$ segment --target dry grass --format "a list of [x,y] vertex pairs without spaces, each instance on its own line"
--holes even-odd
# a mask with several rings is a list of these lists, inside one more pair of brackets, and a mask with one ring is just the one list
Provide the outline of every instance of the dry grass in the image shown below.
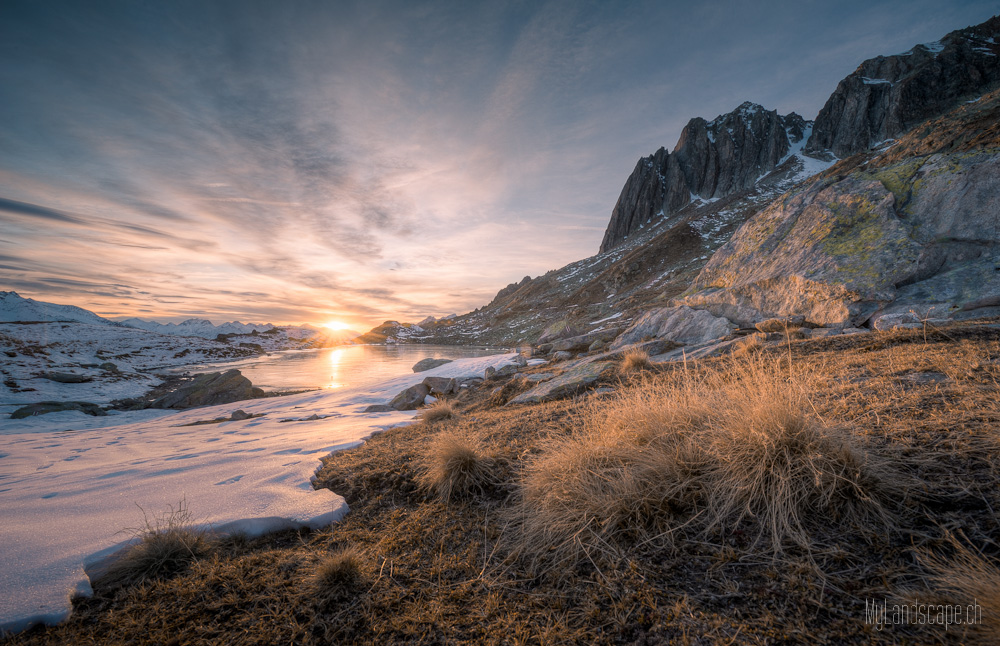
[[647,352],[637,349],[633,349],[626,353],[622,359],[620,368],[623,373],[634,372],[653,369],[653,365],[650,360]]
[[[948,630],[961,635],[962,643],[971,646],[991,646],[1000,643],[1000,569],[980,552],[951,537],[950,543],[955,553],[949,558],[927,551],[918,558],[927,571],[925,582],[930,590],[930,595],[916,595],[917,601],[934,605],[959,606],[965,611],[962,615],[963,624],[951,626]],[[933,626],[939,630],[945,630],[940,626]]]
[[445,400],[439,400],[431,406],[422,409],[419,415],[420,420],[426,423],[431,423],[456,418],[459,414],[457,409],[452,402]]
[[170,577],[187,568],[190,563],[209,554],[213,545],[205,531],[191,527],[191,515],[184,501],[175,508],[171,508],[169,512],[151,521],[144,514],[144,527],[132,531],[137,541],[116,558],[111,563],[95,583],[95,587],[110,590],[141,584],[150,580]]
[[578,426],[571,435],[551,439],[525,470],[520,485],[520,502],[511,511],[513,551],[553,568],[586,558],[594,562],[598,553],[615,554],[639,540],[672,544],[675,537],[698,527],[702,535],[742,533],[746,525],[755,536],[753,544],[768,545],[775,554],[792,544],[810,552],[817,547],[814,525],[889,531],[899,524],[891,507],[906,496],[900,483],[906,481],[889,463],[868,450],[864,442],[843,428],[827,426],[813,413],[804,387],[807,375],[789,375],[772,362],[747,360],[696,376],[683,373],[667,385],[650,380],[629,389],[610,405],[594,403],[583,410]]
[[346,546],[338,549],[323,557],[317,565],[310,581],[311,596],[319,605],[327,605],[346,600],[356,593],[364,581],[363,568],[365,557],[363,551],[354,546]]
[[466,433],[454,431],[445,431],[434,437],[430,442],[423,460],[423,467],[418,477],[418,483],[426,490],[437,496],[441,501],[447,503],[453,499],[485,494],[488,489],[497,483],[496,472],[496,460],[483,454],[482,444]]

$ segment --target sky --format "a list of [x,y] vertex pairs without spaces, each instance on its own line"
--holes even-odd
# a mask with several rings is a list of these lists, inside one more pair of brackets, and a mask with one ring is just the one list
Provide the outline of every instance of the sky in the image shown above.
[[361,331],[388,319],[408,321],[469,311],[489,302],[501,287],[595,254],[618,196],[637,159],[674,143],[690,117],[714,118],[748,100],[813,119],[838,82],[868,57],[901,52],[997,14],[996,3],[976,0],[727,1],[528,1],[524,2],[308,1],[5,1],[0,4],[0,288],[45,301],[81,306],[106,316],[178,321],[191,317],[287,324],[341,321]]

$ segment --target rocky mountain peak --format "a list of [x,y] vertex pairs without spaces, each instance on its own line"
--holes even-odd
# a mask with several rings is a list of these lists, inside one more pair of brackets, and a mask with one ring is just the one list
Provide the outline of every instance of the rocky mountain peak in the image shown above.
[[692,118],[683,129],[672,152],[660,147],[653,155],[640,159],[622,190],[600,248],[602,253],[620,244],[631,234],[649,223],[675,214],[696,198],[707,200],[725,197],[754,185],[760,178],[776,168],[790,150],[792,144],[801,141],[810,123],[794,113],[784,116],[748,100],[729,113],[720,115],[711,121],[700,118]]
[[842,158],[858,153],[878,143],[898,137],[914,126],[953,107],[963,98],[975,98],[994,83],[1000,82],[1000,15],[979,25],[952,32],[939,41],[917,45],[901,54],[871,58],[865,61],[850,75],[841,81],[820,112],[806,147],[809,152],[829,151]]

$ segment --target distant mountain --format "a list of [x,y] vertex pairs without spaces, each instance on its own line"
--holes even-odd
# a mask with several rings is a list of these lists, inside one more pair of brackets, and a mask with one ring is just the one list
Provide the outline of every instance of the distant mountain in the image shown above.
[[180,323],[162,323],[135,318],[130,318],[120,322],[127,326],[154,332],[179,336],[194,336],[206,338],[214,338],[220,334],[250,334],[255,331],[264,332],[275,327],[273,324],[243,323],[236,321],[224,323],[217,325],[206,319],[191,318]]
[[15,292],[0,291],[0,322],[74,321],[98,325],[119,326],[116,322],[103,318],[85,309],[69,305],[61,305],[36,301],[29,298],[23,298]]

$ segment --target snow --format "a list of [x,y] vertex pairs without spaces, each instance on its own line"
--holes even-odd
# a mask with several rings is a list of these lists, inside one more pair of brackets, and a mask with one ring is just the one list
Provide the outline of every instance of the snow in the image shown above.
[[[488,366],[498,368],[512,362],[515,353],[457,360],[422,373],[406,374],[371,387],[328,390],[175,412],[143,411],[144,417],[92,418],[79,413],[56,413],[23,420],[0,419],[3,450],[0,454],[0,507],[5,511],[0,530],[0,569],[5,575],[0,597],[0,630],[20,631],[37,622],[55,623],[69,616],[71,595],[92,593],[86,571],[128,543],[124,528],[142,526],[144,513],[155,516],[184,501],[196,522],[224,533],[238,531],[254,534],[289,527],[321,527],[340,518],[348,509],[342,498],[327,490],[313,490],[310,481],[324,454],[358,445],[373,432],[409,421],[414,413],[363,414],[366,405],[385,402],[401,390],[430,376],[481,376]],[[237,409],[263,417],[196,426],[183,425],[228,416]]]
[[0,322],[31,321],[75,321],[98,325],[113,326],[117,324],[82,308],[68,305],[59,305],[37,301],[19,296],[16,292],[0,291]]
[[892,85],[893,83],[886,79],[878,79],[866,77],[860,77],[864,84],[868,85],[872,85],[885,84]]

